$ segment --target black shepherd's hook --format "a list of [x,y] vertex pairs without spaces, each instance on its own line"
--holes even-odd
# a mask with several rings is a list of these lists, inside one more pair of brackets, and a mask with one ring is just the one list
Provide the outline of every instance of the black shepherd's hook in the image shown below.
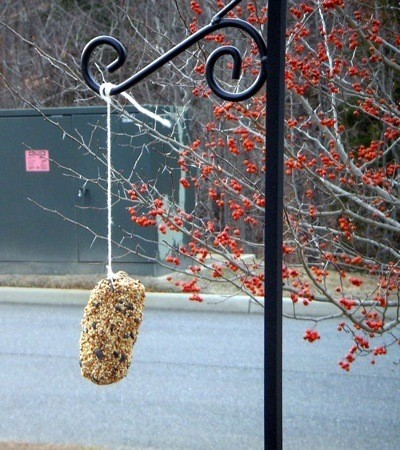
[[[232,78],[236,80],[240,78],[242,67],[242,58],[239,50],[233,46],[223,46],[213,51],[206,62],[206,80],[211,90],[222,99],[230,101],[243,101],[255,95],[265,82],[267,75],[267,47],[263,38],[256,28],[249,23],[239,19],[224,19],[223,17],[237,5],[241,0],[233,0],[214,17],[209,25],[205,26],[141,70],[126,80],[111,89],[110,94],[115,95],[125,91],[135,85],[170,61],[206,36],[224,28],[236,28],[242,30],[253,39],[257,46],[259,52],[261,64],[258,76],[251,86],[241,92],[229,92],[222,88],[215,78],[214,73],[215,64],[221,56],[230,55],[233,60]],[[91,40],[83,50],[81,64],[82,74],[88,86],[94,91],[99,93],[100,85],[95,79],[89,67],[91,55],[96,48],[104,44],[111,46],[118,54],[117,59],[107,66],[108,72],[113,72],[120,68],[126,60],[127,53],[123,45],[115,38],[108,36],[100,36]]]

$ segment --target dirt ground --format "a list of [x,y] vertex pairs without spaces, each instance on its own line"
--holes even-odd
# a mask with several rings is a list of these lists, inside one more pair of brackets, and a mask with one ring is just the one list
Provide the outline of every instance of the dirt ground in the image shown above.
[[103,450],[98,447],[84,447],[73,445],[63,445],[41,444],[24,443],[10,442],[0,442],[0,450]]
[[[102,274],[80,275],[27,275],[5,274],[0,274],[0,286],[15,287],[45,288],[66,289],[81,289],[90,290],[94,288],[100,280],[107,275],[103,272]],[[193,278],[189,274],[174,272],[170,274],[173,279],[173,282],[167,280],[168,275],[156,277],[150,276],[138,276],[134,274],[130,274],[131,277],[139,279],[145,287],[147,292],[182,292],[181,288],[174,285],[174,281],[189,281]],[[229,282],[216,282],[210,283],[206,281],[200,281],[199,284],[202,288],[202,292],[208,294],[219,293],[234,294],[237,290]]]
[[[78,275],[30,275],[0,274],[0,286],[15,287],[49,288],[68,289],[85,289],[90,290],[94,288],[99,280],[104,278],[105,274]],[[378,277],[362,275],[356,273],[348,274],[346,278],[340,279],[338,273],[333,272],[322,281],[321,285],[327,288],[328,292],[340,297],[342,294],[336,293],[335,288],[342,285],[344,295],[354,295],[362,298],[366,295],[370,295],[377,287]],[[173,282],[167,280],[167,275],[157,277],[147,276],[135,276],[135,274],[129,274],[134,278],[138,278],[144,285],[147,292],[181,292],[181,288],[174,285],[174,281],[190,281],[191,277],[189,274],[173,272],[169,275],[173,278]],[[202,288],[202,293],[209,294],[233,294],[237,293],[237,288],[227,282],[218,279],[211,283],[200,279],[199,284]],[[360,287],[354,286],[350,281],[351,277],[361,278],[363,282]],[[302,268],[299,268],[300,277],[303,281],[308,279]],[[284,296],[289,296],[291,293],[284,291]]]

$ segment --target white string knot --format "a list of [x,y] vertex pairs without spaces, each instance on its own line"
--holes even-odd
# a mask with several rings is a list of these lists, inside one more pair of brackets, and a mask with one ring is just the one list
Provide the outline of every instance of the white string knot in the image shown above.
[[105,82],[100,86],[99,91],[100,96],[107,102],[111,100],[111,91],[115,86],[114,84],[107,82]]
[[[164,126],[169,128],[173,127],[170,121],[151,111],[147,109],[142,106],[136,101],[134,97],[126,92],[121,92],[121,95],[129,101],[138,111],[160,123]],[[99,91],[100,96],[108,103],[112,102],[111,101],[111,90],[117,86],[109,82],[105,82],[100,86]]]

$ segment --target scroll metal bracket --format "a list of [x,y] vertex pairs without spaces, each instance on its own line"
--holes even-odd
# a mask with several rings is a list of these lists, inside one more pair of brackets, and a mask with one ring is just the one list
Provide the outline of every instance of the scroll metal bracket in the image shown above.
[[[233,0],[213,17],[210,24],[205,26],[196,32],[136,73],[111,89],[110,94],[116,95],[127,90],[146,78],[205,37],[219,30],[227,28],[233,28],[241,30],[255,42],[259,53],[260,63],[259,73],[253,83],[247,88],[238,92],[231,92],[221,87],[215,76],[215,69],[217,61],[224,56],[229,55],[233,61],[232,78],[238,80],[242,72],[242,55],[236,46],[225,45],[214,50],[207,59],[205,72],[207,83],[214,94],[224,100],[237,102],[247,100],[256,94],[267,80],[267,46],[265,40],[257,29],[248,22],[235,18],[223,18],[242,0]],[[102,35],[92,39],[84,48],[81,60],[81,71],[86,84],[94,91],[99,94],[100,90],[100,85],[96,80],[90,67],[91,58],[94,51],[99,47],[105,45],[111,46],[117,54],[117,58],[107,66],[107,72],[113,73],[123,66],[127,59],[127,52],[124,46],[114,37]]]

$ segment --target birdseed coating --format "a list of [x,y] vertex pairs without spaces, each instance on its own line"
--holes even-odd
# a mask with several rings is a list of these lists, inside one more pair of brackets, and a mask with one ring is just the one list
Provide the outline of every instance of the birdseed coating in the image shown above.
[[120,271],[116,274],[111,283],[111,279],[102,279],[91,293],[88,303],[84,310],[80,343],[80,363],[82,376],[97,384],[102,385],[110,384],[119,381],[126,376],[132,360],[133,345],[136,341],[140,325],[142,321],[142,311],[145,299],[145,289],[140,281],[132,279],[124,272]]

